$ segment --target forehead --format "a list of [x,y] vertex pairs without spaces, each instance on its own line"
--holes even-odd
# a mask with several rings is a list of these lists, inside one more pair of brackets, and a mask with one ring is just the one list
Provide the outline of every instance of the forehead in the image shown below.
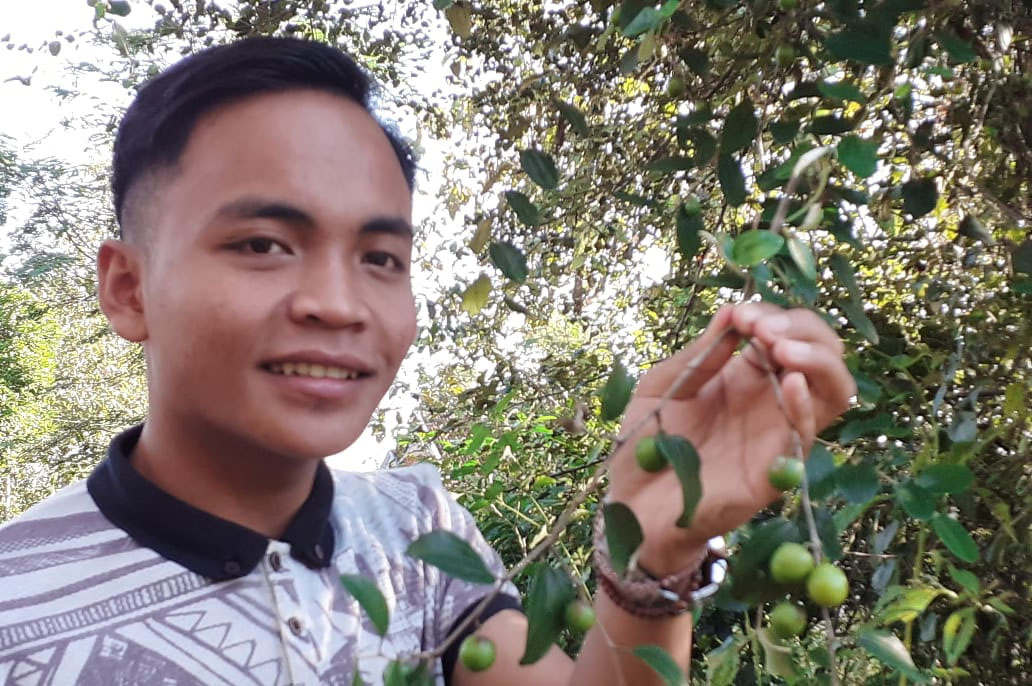
[[411,193],[392,145],[378,123],[359,104],[338,95],[316,91],[302,90],[253,97],[219,108],[199,120],[179,161],[174,184],[178,202],[188,201],[193,211],[213,211],[219,205],[237,196],[270,195],[286,198],[327,219],[357,220],[387,214],[408,219],[411,215]]

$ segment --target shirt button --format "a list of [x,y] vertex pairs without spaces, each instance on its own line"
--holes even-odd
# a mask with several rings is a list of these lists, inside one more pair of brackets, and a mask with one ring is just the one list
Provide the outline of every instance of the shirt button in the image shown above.
[[291,632],[296,636],[300,637],[304,632],[304,626],[302,622],[298,617],[292,617],[287,620],[287,625]]
[[224,568],[225,573],[232,576],[238,576],[241,572],[241,567],[239,563],[231,560],[225,563]]
[[279,572],[283,571],[284,567],[282,557],[279,552],[272,552],[269,556],[269,561],[272,568],[274,572]]

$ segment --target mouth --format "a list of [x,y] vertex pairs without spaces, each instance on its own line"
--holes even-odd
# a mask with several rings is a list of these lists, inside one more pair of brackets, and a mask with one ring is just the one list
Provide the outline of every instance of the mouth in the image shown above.
[[371,373],[341,366],[326,364],[303,362],[274,362],[261,365],[264,370],[276,375],[301,377],[319,379],[350,380],[356,380],[369,377]]

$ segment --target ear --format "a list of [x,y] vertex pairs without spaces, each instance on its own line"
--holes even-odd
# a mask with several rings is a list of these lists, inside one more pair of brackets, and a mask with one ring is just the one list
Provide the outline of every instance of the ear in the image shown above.
[[142,294],[142,277],[143,261],[139,250],[134,246],[119,240],[105,240],[100,247],[97,260],[98,292],[101,307],[113,329],[118,335],[132,342],[143,342],[147,337]]

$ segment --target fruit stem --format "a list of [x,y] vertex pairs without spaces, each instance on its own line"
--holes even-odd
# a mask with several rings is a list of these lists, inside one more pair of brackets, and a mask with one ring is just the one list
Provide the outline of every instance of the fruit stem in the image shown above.
[[[911,577],[912,581],[918,582],[922,572],[923,560],[926,542],[927,530],[922,527],[918,533],[917,549]],[[913,632],[913,620],[905,622],[904,633],[904,644],[909,655],[912,646]],[[899,686],[905,686],[907,681],[906,676],[900,673]]]
[[[775,373],[765,350],[749,339],[748,343],[756,350],[762,360],[777,403],[789,425],[794,451],[797,459],[805,462],[801,435],[792,422],[788,414],[778,378]],[[823,559],[823,548],[815,520],[812,503],[809,494],[809,482],[804,468],[801,487],[801,495],[804,514],[816,563],[820,564]],[[829,656],[831,686],[839,686],[838,670],[836,656],[836,638],[833,622],[828,608],[822,608],[822,616],[826,637],[826,643]]]

